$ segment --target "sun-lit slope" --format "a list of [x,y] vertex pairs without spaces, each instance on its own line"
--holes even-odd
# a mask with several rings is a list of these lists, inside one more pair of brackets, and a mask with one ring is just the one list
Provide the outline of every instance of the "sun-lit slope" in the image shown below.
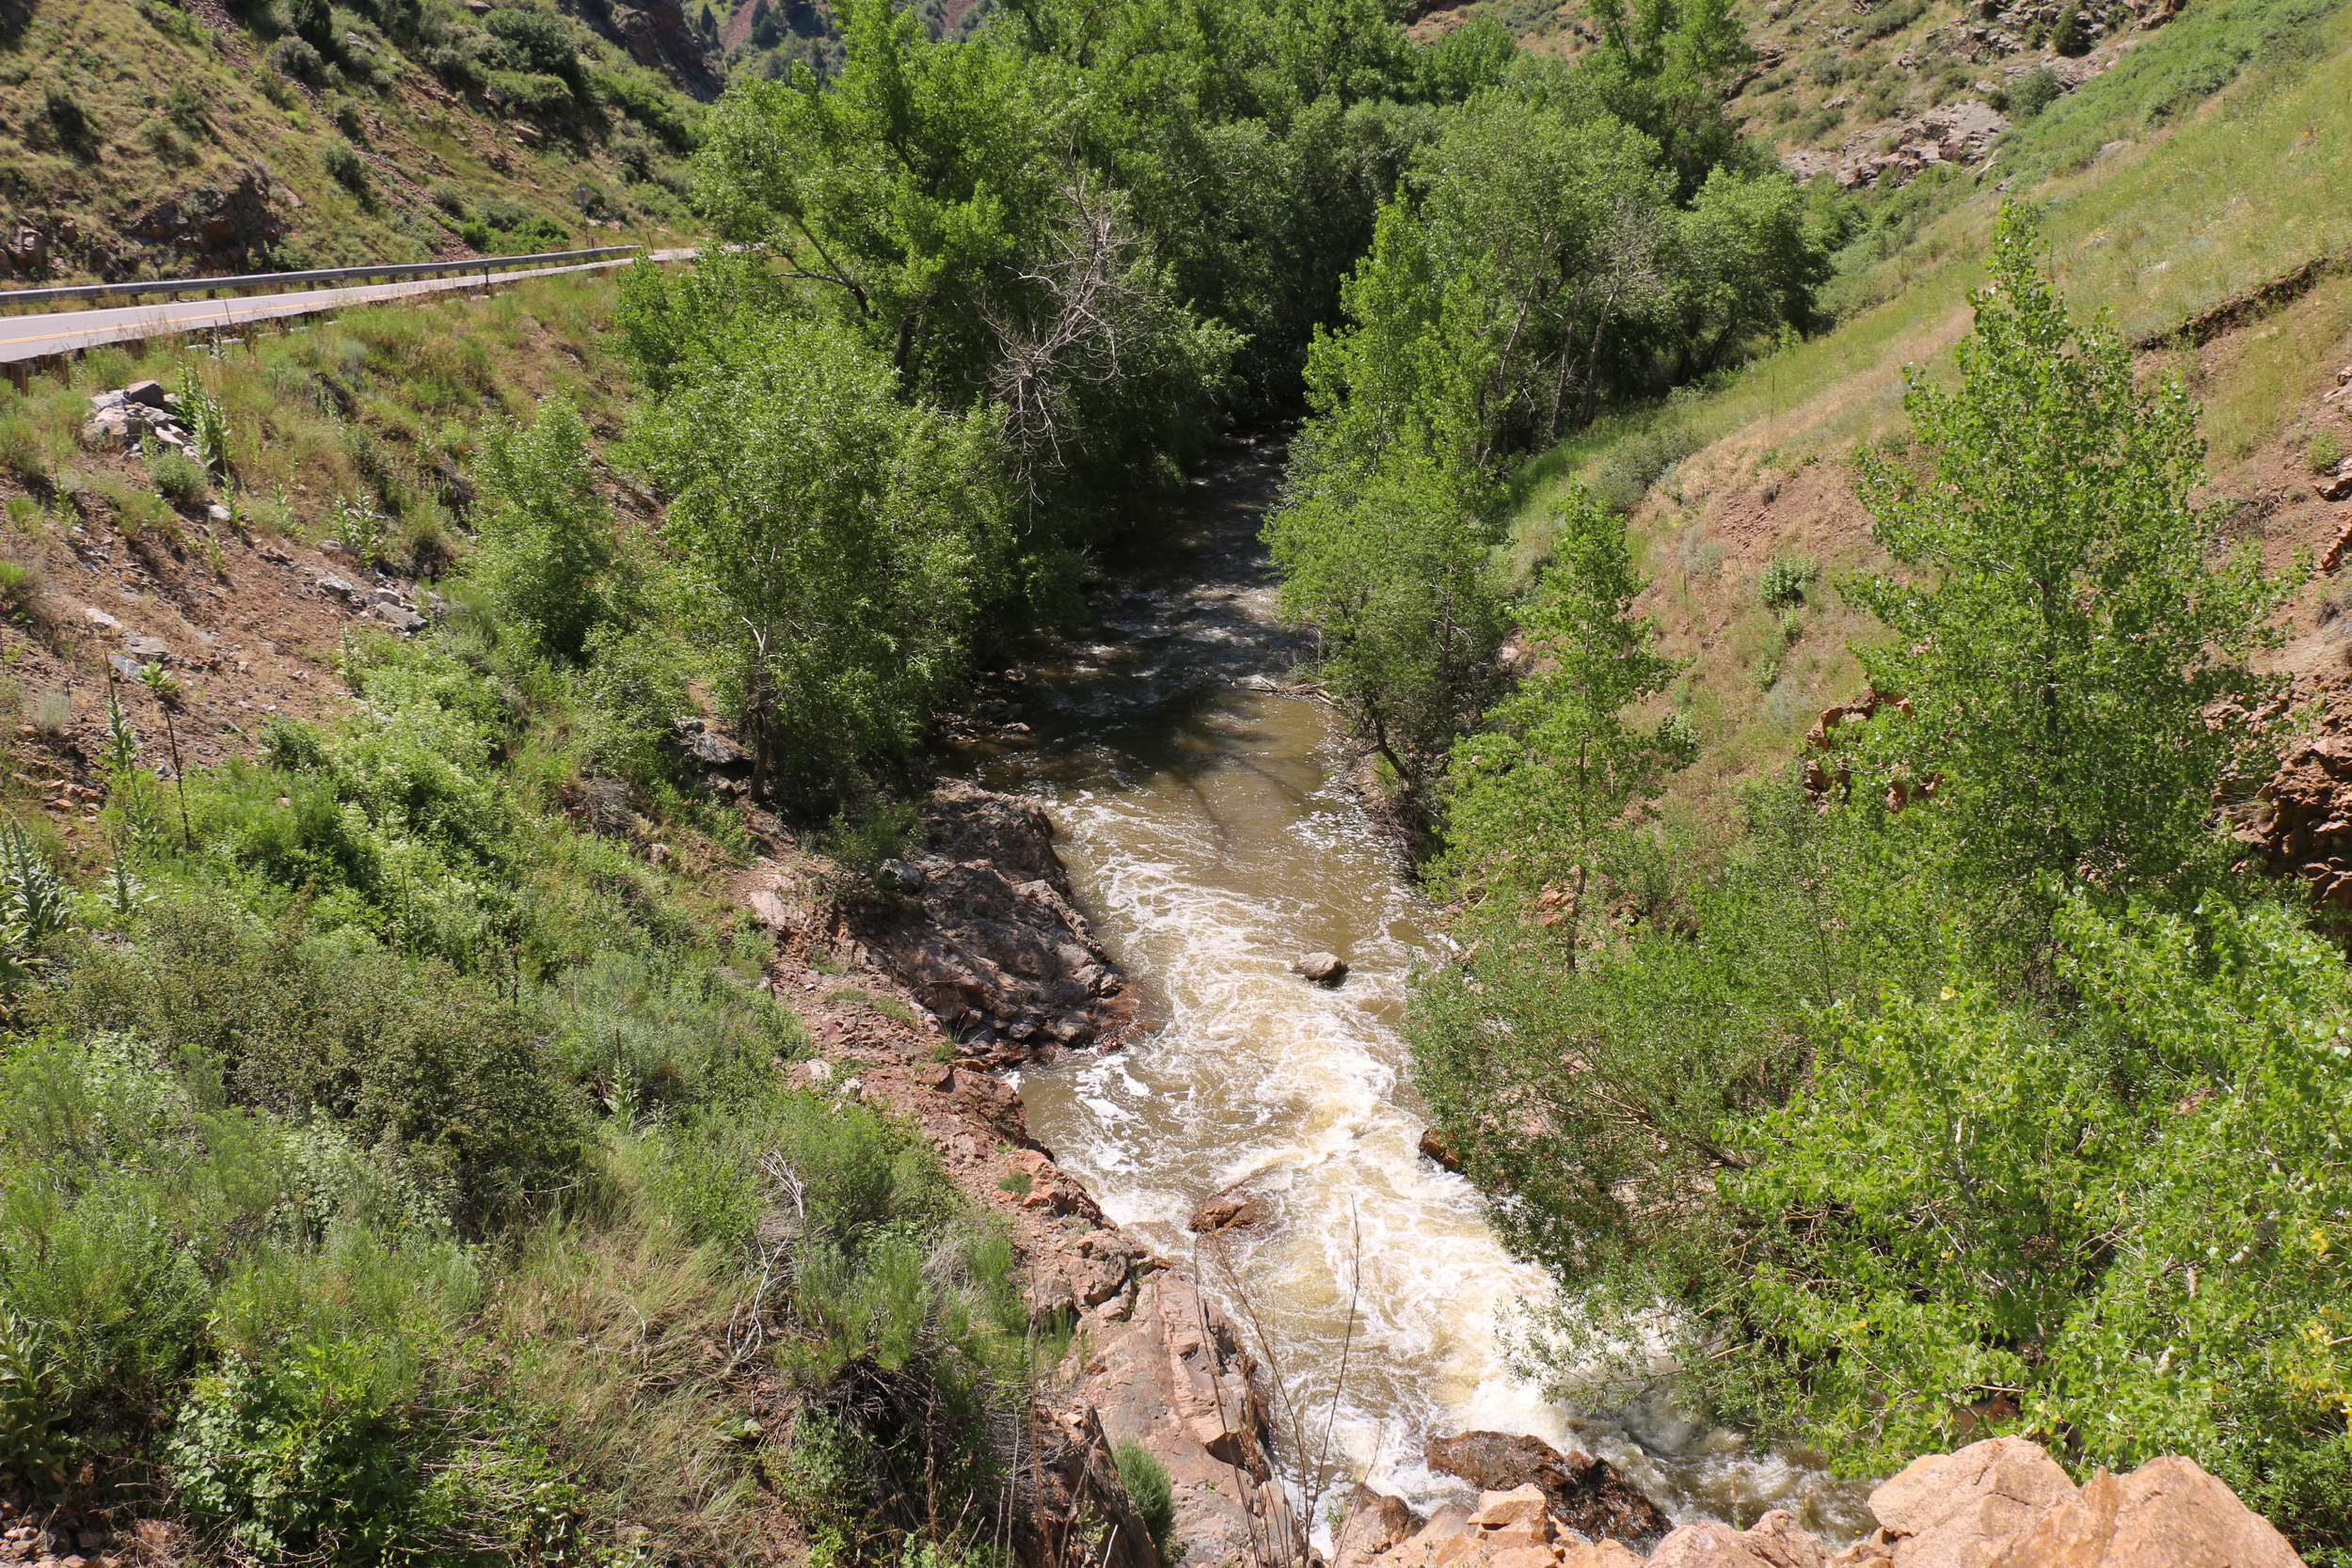
[[[1572,476],[1633,488],[1685,446],[1630,515],[1666,648],[1693,662],[1670,697],[1699,723],[1705,752],[1669,797],[1671,815],[1721,822],[1737,781],[1782,767],[1822,705],[1850,697],[1859,679],[1846,641],[1870,634],[1870,622],[1842,606],[1833,578],[1879,559],[1845,473],[1856,443],[1903,439],[1902,370],[1948,371],[1948,349],[1964,332],[1994,216],[2005,197],[2036,204],[2060,285],[2078,314],[2105,310],[2127,339],[2149,341],[2317,258],[2352,251],[2352,11],[2340,9],[2165,130],[2145,129],[2145,94],[2169,46],[2185,53],[2210,43],[2188,32],[2146,40],[2147,70],[2095,80],[2010,137],[1994,166],[2063,171],[2000,189],[1996,175],[1909,192],[1882,209],[1883,258],[1851,269],[1838,285],[1857,297],[1885,296],[1826,333],[1754,362],[1716,386],[1602,424],[1535,460],[1523,471],[1506,548],[1513,571],[1523,576],[1546,551],[1559,488]],[[2310,289],[2201,344],[2172,341],[2143,356],[2182,374],[2205,404],[2213,495],[2240,500],[2248,532],[2279,560],[2333,536],[2336,518],[2310,489],[2309,451],[2352,436],[2339,408],[2319,402],[2352,350],[2352,277],[2322,269]],[[1811,557],[1822,571],[1794,616],[1762,604],[1756,579],[1775,554]]]
[[[441,1],[397,10],[405,47],[354,8],[136,0],[0,2],[0,214],[6,217],[0,285],[324,266],[650,240],[698,230],[683,200],[697,103],[720,85],[681,22],[672,41],[627,5],[604,9],[605,28],[516,4],[462,9]],[[489,29],[523,16],[534,59]],[[298,11],[331,55],[295,28]]]

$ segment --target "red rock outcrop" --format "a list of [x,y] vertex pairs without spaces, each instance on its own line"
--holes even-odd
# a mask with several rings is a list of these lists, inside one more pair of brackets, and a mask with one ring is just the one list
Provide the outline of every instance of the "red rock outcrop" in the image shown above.
[[955,1037],[966,1056],[998,1065],[1052,1059],[1064,1048],[1121,1042],[1133,1027],[1138,1001],[1072,903],[1068,879],[1052,847],[1053,824],[1037,803],[954,781],[940,784],[924,804],[923,820],[931,839],[930,850],[904,863],[913,885],[895,907],[858,913],[853,924],[876,960]]
[[[1788,1511],[1774,1510],[1743,1530],[1719,1520],[1686,1523],[1665,1534],[1646,1560],[1647,1568],[2297,1568],[2302,1560],[2274,1528],[2243,1505],[2227,1486],[2185,1458],[2167,1455],[2121,1477],[2100,1469],[2080,1489],[2037,1443],[2007,1436],[1919,1459],[1872,1492],[1869,1503],[1879,1528],[1835,1556]],[[1533,1480],[1513,1491],[1483,1491],[1478,1509],[1444,1507],[1408,1534],[1398,1528],[1403,1503],[1359,1487],[1339,1534],[1338,1568],[1633,1568],[1645,1559],[1613,1536],[1594,1540],[1558,1516],[1548,1487]],[[1506,1480],[1520,1454],[1510,1440],[1480,1433],[1467,1467]]]

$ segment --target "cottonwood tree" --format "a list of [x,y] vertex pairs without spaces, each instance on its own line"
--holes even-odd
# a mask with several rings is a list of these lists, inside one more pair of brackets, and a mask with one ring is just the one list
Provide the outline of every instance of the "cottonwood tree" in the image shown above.
[[1880,541],[1911,573],[1860,575],[1844,591],[1892,633],[1855,649],[1874,687],[1908,698],[1909,721],[1885,710],[1854,745],[1878,776],[1942,774],[1944,794],[1931,817],[1948,828],[1954,868],[1985,884],[2023,890],[2046,872],[2139,896],[2194,895],[2184,869],[2215,858],[2207,827],[2216,787],[2235,764],[2259,768],[2257,738],[2220,718],[2253,706],[2277,685],[2249,669],[2249,656],[2280,641],[2267,620],[2309,567],[2269,574],[2254,544],[2228,548],[2222,510],[2193,501],[2203,476],[2196,404],[2171,374],[2137,386],[2128,351],[2103,319],[2078,325],[2040,267],[2037,233],[2026,209],[2005,206],[1994,233],[1990,285],[1973,293],[1975,327],[1955,350],[1956,387],[1910,372],[1905,402],[1920,455],[1858,454],[1859,486]]
[[673,496],[665,537],[682,556],[682,611],[718,669],[755,757],[754,789],[813,796],[846,786],[863,763],[902,752],[917,739],[932,707],[962,672],[975,613],[1007,594],[1013,561],[1001,447],[993,420],[954,416],[899,400],[891,366],[840,327],[787,322],[775,324],[733,365],[714,368],[671,393],[631,436],[635,460]]
[[1449,802],[1443,871],[1457,884],[1473,884],[1506,920],[1537,889],[1550,890],[1543,922],[1558,933],[1559,950],[1572,968],[1580,926],[1580,901],[1597,841],[1616,828],[1629,804],[1651,794],[1696,752],[1692,731],[1677,714],[1645,726],[1628,709],[1663,689],[1683,664],[1656,650],[1654,619],[1634,613],[1634,602],[1646,584],[1630,558],[1623,523],[1577,484],[1564,502],[1551,562],[1517,617],[1535,668],[1486,715],[1486,727],[1456,743],[1447,773]]

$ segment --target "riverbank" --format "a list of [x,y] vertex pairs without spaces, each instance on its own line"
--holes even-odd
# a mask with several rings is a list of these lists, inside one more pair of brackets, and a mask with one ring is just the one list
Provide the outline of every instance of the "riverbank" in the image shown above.
[[1075,911],[1048,818],[1034,803],[948,781],[921,801],[924,847],[900,863],[915,874],[888,893],[841,898],[827,887],[828,872],[777,839],[731,889],[739,905],[776,939],[765,985],[803,1020],[817,1053],[787,1070],[804,1087],[885,1108],[921,1132],[970,1205],[1005,1226],[1036,1318],[1068,1325],[1070,1346],[1040,1401],[1034,1442],[1068,1474],[1060,1487],[1033,1497],[1039,1531],[1069,1530],[1101,1497],[1114,1445],[1138,1442],[1168,1469],[1184,1562],[1201,1568],[1262,1561],[1265,1541],[1287,1538],[1291,1524],[1253,1360],[1232,1326],[1182,1270],[1109,1219],[1092,1195],[1030,1133],[1021,1095],[998,1074],[1003,1069],[1126,1037],[1138,1000]]
[[[781,840],[734,884],[733,896],[776,940],[765,984],[801,1017],[818,1052],[787,1070],[813,1091],[884,1107],[921,1132],[971,1205],[999,1220],[1012,1240],[1034,1315],[1068,1325],[1068,1349],[1041,1387],[1028,1425],[1034,1479],[1015,1490],[1029,1515],[1014,1529],[1025,1561],[1061,1561],[1073,1532],[1127,1521],[1097,1548],[1108,1568],[1164,1568],[1148,1540],[1136,1540],[1113,1458],[1117,1444],[1139,1443],[1168,1470],[1176,1517],[1170,1539],[1186,1568],[1266,1568],[1294,1560],[1293,1483],[1269,1404],[1268,1375],[1227,1316],[1182,1267],[1111,1218],[1086,1184],[1031,1133],[1022,1094],[1001,1071],[1132,1038],[1144,1001],[1079,915],[1050,817],[1033,802],[946,780],[921,801],[923,848],[910,854],[893,895],[840,898],[828,867],[800,858]],[[2276,1530],[2190,1462],[2167,1457],[2120,1478],[2100,1471],[2080,1488],[2037,1444],[2010,1436],[1921,1459],[1871,1492],[1867,1511],[1805,1521],[1784,1506],[1754,1511],[1661,1508],[1605,1460],[1524,1437],[1474,1433],[1428,1442],[1428,1471],[1448,1477],[1454,1497],[1424,1513],[1381,1490],[1354,1486],[1330,1542],[1333,1568],[1899,1568],[1943,1562],[2183,1565],[2214,1561],[2287,1568],[2301,1561]],[[1088,999],[1055,1017],[1038,1000]]]

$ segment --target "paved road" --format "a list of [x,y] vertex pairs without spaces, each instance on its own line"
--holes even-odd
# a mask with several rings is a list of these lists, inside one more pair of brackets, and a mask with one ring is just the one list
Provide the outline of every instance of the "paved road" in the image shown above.
[[[54,312],[0,319],[0,365],[35,360],[114,342],[220,329],[364,305],[483,287],[485,276],[474,272],[429,278],[219,299],[191,299],[143,306]],[[486,281],[491,284],[630,265],[634,257],[561,266],[490,273]],[[656,261],[686,261],[697,253],[691,247],[650,252]]]

